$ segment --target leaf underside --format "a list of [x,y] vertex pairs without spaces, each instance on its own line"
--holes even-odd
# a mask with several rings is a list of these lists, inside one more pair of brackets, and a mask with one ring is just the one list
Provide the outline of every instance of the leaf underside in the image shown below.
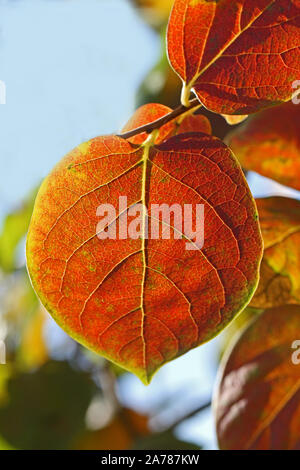
[[264,108],[290,100],[294,91],[292,87],[293,82],[300,78],[300,0],[294,0],[175,0],[168,28],[168,51],[171,65],[184,82],[186,99],[191,89],[195,92],[202,104],[212,111],[222,114],[251,114]]
[[[262,244],[255,205],[240,167],[232,153],[221,141],[208,135],[191,133],[173,137],[162,144],[147,150],[114,136],[96,138],[76,148],[58,164],[43,184],[38,195],[27,241],[28,268],[35,288],[43,303],[63,329],[81,343],[139,376],[144,383],[148,383],[155,372],[162,365],[215,336],[250,300],[257,285],[258,273],[262,252]],[[151,223],[151,204],[203,204],[205,209],[205,236],[204,249],[186,250],[187,239],[174,239],[174,230],[171,226],[171,239],[99,240],[96,229],[99,219],[95,214],[100,203],[108,203],[118,208],[118,196],[127,196],[129,208],[142,201],[150,211],[147,222]],[[167,230],[165,222],[160,221],[160,230]],[[116,216],[122,221],[123,213]]]

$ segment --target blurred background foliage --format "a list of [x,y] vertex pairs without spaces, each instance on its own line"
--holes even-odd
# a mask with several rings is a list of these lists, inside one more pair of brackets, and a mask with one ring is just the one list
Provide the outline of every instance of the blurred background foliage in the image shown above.
[[[128,397],[132,390],[124,379],[128,374],[114,365],[86,350],[69,338],[56,326],[38,300],[31,286],[26,270],[24,257],[25,239],[37,189],[34,189],[17,208],[3,218],[0,228],[0,340],[6,341],[6,365],[0,365],[0,449],[138,449],[177,450],[200,449],[203,443],[190,432],[177,432],[184,423],[196,419],[194,429],[203,425],[204,447],[213,446],[204,442],[208,427],[199,417],[210,408],[210,400],[205,383],[199,383],[198,403],[193,400],[189,401],[189,383],[182,382],[182,389],[158,395],[147,411],[127,404],[134,404],[134,397]],[[136,107],[149,102],[158,102],[174,108],[178,105],[181,87],[180,80],[170,67],[165,52],[165,33],[172,0],[121,0],[130,4],[155,35],[160,49],[157,53],[158,60],[148,72],[136,91]],[[248,310],[226,330],[219,344],[212,373],[214,377],[219,358],[235,333],[240,330],[255,312]],[[219,116],[202,109],[203,113],[210,119],[214,135],[223,138],[232,128]],[[134,382],[138,394],[141,386]],[[199,370],[207,365],[199,362]],[[210,427],[209,434],[214,434]]]

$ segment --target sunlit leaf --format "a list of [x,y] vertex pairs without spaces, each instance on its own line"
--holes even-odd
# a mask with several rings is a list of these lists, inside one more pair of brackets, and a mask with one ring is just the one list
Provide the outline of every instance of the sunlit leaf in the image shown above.
[[296,365],[293,360],[294,349],[291,347],[300,334],[300,306],[286,306],[280,308],[268,310],[258,317],[242,334],[221,367],[221,374],[220,381],[214,402],[218,438],[221,449],[243,450],[247,449],[272,450],[300,450],[300,364]]
[[[203,134],[180,134],[155,147],[137,147],[120,138],[112,136],[96,138],[78,147],[61,161],[42,185],[36,203],[27,242],[28,265],[34,286],[43,303],[63,329],[79,342],[139,376],[144,383],[148,383],[158,368],[218,334],[250,300],[257,286],[258,270],[262,253],[262,246],[255,205],[240,166],[230,151],[219,139]],[[149,234],[157,222],[152,204],[177,204],[183,209],[184,204],[204,205],[205,221],[204,248],[200,248],[194,234],[185,230],[185,236],[167,220],[158,216],[159,239],[148,237],[145,228],[149,221]],[[145,209],[141,210],[140,218],[141,234],[134,240],[126,231],[124,239],[109,239],[98,227],[97,209],[101,203],[112,204],[117,214],[108,220],[109,227],[119,218],[123,229],[126,210],[141,201],[148,209],[149,220],[145,215]],[[128,196],[125,212],[119,207],[119,196]]]
[[[169,107],[160,104],[152,103],[141,106],[139,109],[138,109],[127,123],[122,130],[123,133],[130,131],[146,124],[151,123],[164,116],[168,114],[172,111]],[[159,134],[156,140],[157,144],[161,143],[166,137],[174,132],[175,128],[175,122],[170,122],[163,126],[159,130]],[[134,144],[141,144],[147,139],[148,135],[147,133],[141,133],[127,140]]]
[[300,0],[175,0],[169,24],[168,35],[168,51],[171,64],[184,83],[182,99],[183,105],[188,102],[191,89],[195,92],[200,100],[208,109],[221,114],[250,114],[267,107],[287,101],[291,99],[293,90],[292,85],[294,81],[300,78]]
[[[211,126],[209,121],[205,116],[199,115],[195,115],[191,112],[187,112],[164,125],[159,129],[159,133],[156,139],[156,144],[160,144],[168,137],[189,132],[199,132],[209,134],[212,132]],[[160,104],[152,103],[141,106],[134,114],[127,124],[123,127],[122,132],[125,133],[132,130],[157,120],[172,112],[172,109]],[[128,139],[128,141],[134,144],[140,144],[144,143],[148,136],[148,134],[144,132]]]

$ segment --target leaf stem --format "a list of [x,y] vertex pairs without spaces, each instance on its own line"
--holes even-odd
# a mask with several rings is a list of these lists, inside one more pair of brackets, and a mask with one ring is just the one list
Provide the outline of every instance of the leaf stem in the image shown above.
[[190,102],[188,107],[182,105],[177,108],[171,112],[153,122],[137,128],[125,133],[117,135],[120,137],[126,139],[145,132],[149,134],[154,130],[159,128],[183,114],[195,108],[199,108],[201,105],[196,97]]
[[184,84],[182,89],[181,96],[181,102],[183,106],[188,107],[189,107],[190,102],[190,98],[192,85],[190,83],[189,85],[185,84]]

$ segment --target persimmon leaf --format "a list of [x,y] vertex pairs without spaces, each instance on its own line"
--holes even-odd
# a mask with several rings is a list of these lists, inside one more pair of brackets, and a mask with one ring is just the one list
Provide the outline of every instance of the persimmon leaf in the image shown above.
[[[160,128],[156,140],[156,144],[162,143],[166,138],[183,133],[192,132],[200,132],[210,134],[212,133],[211,125],[207,117],[200,115],[195,115],[190,112],[188,112],[172,120]],[[125,133],[147,124],[151,123],[159,119],[172,112],[172,108],[156,103],[152,103],[141,106],[134,114],[121,131]],[[144,132],[127,139],[131,143],[139,145],[144,143],[148,137],[148,134]],[[192,110],[192,111],[196,111],[197,108]]]
[[299,277],[300,261],[300,202],[293,199],[282,197],[271,197],[257,200],[261,228],[263,236],[265,248],[263,260],[261,266],[260,282],[255,294],[250,305],[256,308],[268,308],[288,304],[300,304],[300,281]]
[[299,177],[300,171],[300,107],[290,102],[275,108],[266,110],[248,119],[246,123],[229,134],[226,141],[240,161],[241,165],[248,170],[254,171],[266,177],[271,178],[284,185],[300,190],[300,181]]
[[175,0],[168,27],[168,53],[171,64],[184,83],[182,103],[187,104],[191,89],[195,92],[202,104],[212,111],[222,114],[250,114],[267,107],[290,100],[292,96],[292,83],[300,77],[300,4],[299,0]]
[[267,310],[256,318],[244,331],[235,343],[229,355],[225,359],[221,367],[221,374],[214,403],[217,431],[220,448],[224,450],[285,450],[300,449],[300,379],[299,366],[294,363],[293,358],[294,352],[293,345],[299,337],[300,327],[300,306],[285,306],[279,308]]
[[[149,103],[151,104],[146,104],[138,108],[131,118],[123,128],[122,131],[124,133],[153,122],[162,117],[170,113],[172,109],[168,107],[161,104],[153,103]],[[159,133],[156,140],[156,143],[161,143],[166,137],[174,132],[175,128],[175,122],[170,122],[163,126],[159,129]],[[148,133],[142,133],[128,139],[129,142],[139,145],[144,143],[148,136]]]
[[212,128],[210,122],[206,116],[200,114],[196,115],[191,114],[183,117],[184,119],[178,118],[176,122],[177,126],[175,133],[176,135],[184,133],[197,132],[208,134],[212,135]]
[[[229,149],[218,139],[205,134],[190,133],[174,136],[158,146],[136,146],[117,136],[99,137],[81,145],[65,157],[45,180],[38,194],[27,240],[27,262],[33,284],[43,303],[63,329],[79,342],[135,374],[146,384],[158,368],[211,338],[221,331],[250,300],[257,286],[259,266],[262,255],[262,243],[255,204],[239,164]],[[188,234],[178,240],[178,230],[163,218],[159,219],[160,231],[158,239],[147,237],[146,226],[155,222],[153,204],[172,206],[177,203],[182,209],[187,204],[204,206],[205,224],[203,249],[196,245],[194,236]],[[138,239],[132,239],[126,230],[124,239],[99,239],[97,208],[102,204],[111,204],[116,210],[116,217],[109,220],[111,225],[119,220],[122,229],[127,212],[119,208],[119,196],[127,196],[127,208],[131,208],[141,201],[148,210],[148,215],[143,211],[141,224],[144,229]],[[161,234],[169,229],[169,240]],[[187,249],[187,243],[195,249]]]

